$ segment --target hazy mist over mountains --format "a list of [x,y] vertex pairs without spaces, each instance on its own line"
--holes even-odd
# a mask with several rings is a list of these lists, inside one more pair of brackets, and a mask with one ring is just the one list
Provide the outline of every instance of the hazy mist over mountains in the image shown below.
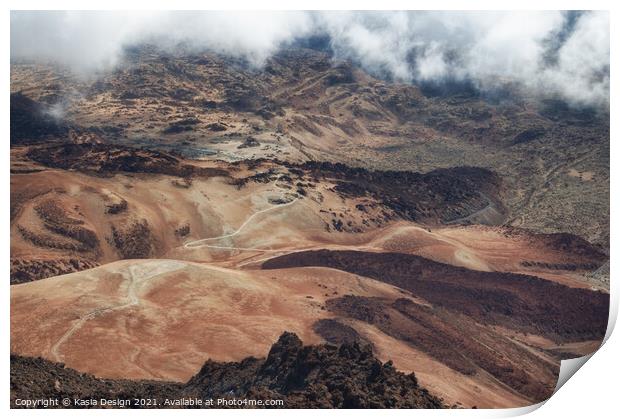
[[11,60],[41,60],[58,62],[83,75],[113,68],[122,62],[123,48],[142,43],[150,43],[171,51],[181,43],[192,51],[209,50],[246,59],[252,66],[261,67],[269,57],[282,48],[296,43],[328,50],[336,60],[346,59],[354,61],[372,74],[402,82],[427,83],[469,83],[484,92],[506,86],[532,96],[557,96],[573,104],[606,108],[609,104],[609,14],[604,12],[301,12],[67,12],[16,11],[11,14]]

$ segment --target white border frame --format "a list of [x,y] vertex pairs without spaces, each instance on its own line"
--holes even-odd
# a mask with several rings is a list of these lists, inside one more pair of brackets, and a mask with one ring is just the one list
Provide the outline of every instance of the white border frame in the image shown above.
[[[590,10],[609,10],[611,19],[611,93],[616,85],[618,62],[614,39],[618,39],[618,33],[614,25],[619,2],[598,0],[586,1],[529,0],[500,2],[485,0],[468,1],[444,0],[421,0],[416,2],[397,0],[368,1],[364,0],[352,1],[322,0],[289,2],[281,0],[264,0],[259,3],[239,0],[228,0],[224,2],[207,2],[195,0],[178,0],[174,2],[121,0],[95,1],[58,0],[52,5],[45,1],[9,1],[3,15],[1,28],[4,65],[2,69],[5,88],[0,113],[5,153],[1,157],[3,167],[0,174],[3,178],[1,185],[5,203],[2,207],[2,250],[1,263],[4,272],[8,273],[10,256],[9,246],[10,228],[9,223],[9,188],[10,182],[9,125],[10,57],[10,10],[64,9],[87,10],[191,10],[209,9],[222,10],[287,10],[291,9],[314,10],[396,10],[405,9],[428,10],[561,10],[567,9]],[[607,336],[609,340],[589,361],[576,377],[568,381],[548,402],[526,408],[489,410],[448,410],[432,411],[386,410],[376,413],[371,410],[338,410],[334,411],[296,410],[292,414],[301,418],[310,418],[319,414],[334,417],[370,417],[378,414],[393,417],[429,416],[436,417],[510,417],[532,412],[529,416],[534,418],[561,417],[608,417],[617,410],[615,400],[617,393],[615,382],[620,372],[619,364],[620,344],[617,336],[610,336],[618,314],[618,287],[612,279],[610,321]],[[111,411],[95,410],[87,413],[95,418],[110,414],[119,417],[163,417],[171,414],[198,417],[215,414],[219,418],[234,418],[251,416],[260,418],[287,417],[291,415],[291,411],[267,410],[169,411],[164,410],[138,411],[115,410]],[[10,351],[10,288],[6,285],[1,288],[5,311],[0,321],[3,327],[2,340],[6,361],[1,363],[3,375],[0,396],[0,405],[8,410],[10,389],[8,356]],[[83,412],[73,410],[45,411],[23,410],[10,410],[10,414],[19,417],[81,417]],[[617,107],[611,96],[611,165],[612,169],[620,163],[615,147]],[[617,178],[617,171],[611,170],[610,215],[617,207],[619,197],[613,193]],[[612,237],[616,237],[617,227],[612,216],[610,231]],[[611,276],[615,279],[616,265],[611,263]],[[615,255],[614,240],[609,253]]]

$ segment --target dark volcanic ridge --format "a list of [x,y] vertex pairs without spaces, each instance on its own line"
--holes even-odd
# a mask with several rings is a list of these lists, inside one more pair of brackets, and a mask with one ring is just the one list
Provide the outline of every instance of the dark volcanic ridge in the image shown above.
[[64,143],[40,147],[33,147],[28,151],[27,156],[34,161],[49,167],[70,170],[76,170],[89,173],[102,174],[113,174],[118,172],[159,174],[182,177],[201,176],[205,177],[216,176],[229,176],[228,172],[211,168],[203,168],[190,164],[185,164],[177,157],[171,154],[152,150],[136,148],[118,145],[83,143],[78,144],[72,143]]
[[54,139],[68,135],[70,127],[66,122],[58,120],[51,115],[49,106],[35,101],[26,96],[20,92],[10,94],[10,140],[11,146],[18,145],[39,143]]
[[497,212],[496,220],[491,221],[492,224],[501,224],[505,210],[501,202],[502,182],[500,177],[490,170],[477,167],[457,167],[446,169],[437,169],[427,173],[422,173],[407,171],[374,171],[361,168],[352,168],[340,163],[309,162],[299,165],[302,169],[307,170],[313,177],[337,179],[336,190],[344,196],[351,197],[372,197],[406,220],[444,224],[460,223],[471,224],[467,217],[491,207]]
[[[11,407],[16,407],[15,399],[112,399],[131,400],[127,407],[175,407],[163,405],[165,400],[179,400],[183,398],[284,400],[283,408],[445,408],[444,403],[419,385],[414,374],[404,374],[395,370],[391,362],[383,363],[373,356],[371,348],[357,343],[347,343],[337,346],[326,344],[305,347],[295,334],[285,332],[273,346],[266,359],[247,358],[239,362],[222,363],[208,360],[199,372],[186,383],[102,379],[67,368],[62,364],[51,362],[41,358],[33,358],[11,355]],[[159,406],[136,406],[133,399],[158,399]]]
[[[321,180],[335,181],[335,191],[343,197],[354,198],[370,198],[384,206],[389,212],[386,217],[436,224],[471,224],[474,220],[485,224],[501,224],[505,218],[505,210],[500,198],[502,190],[500,177],[490,170],[474,167],[459,167],[447,169],[439,169],[426,173],[403,171],[384,171],[353,168],[340,163],[314,162],[296,164],[275,160],[270,162],[265,160],[246,161],[229,164],[232,170],[200,167],[165,152],[100,143],[65,143],[46,146],[32,147],[27,153],[28,158],[44,166],[68,170],[75,170],[98,175],[107,175],[122,172],[160,174],[185,178],[218,176],[231,177],[231,171],[241,164],[258,169],[262,165],[272,165],[288,169],[293,177],[297,177],[297,192],[304,195],[307,187]],[[250,177],[231,179],[233,183],[240,187],[250,181],[267,182],[277,179],[279,175],[272,171],[259,172]],[[489,211],[492,216],[473,219],[473,215]],[[298,181],[304,177],[312,182],[308,185]],[[364,204],[356,209],[364,211]]]
[[371,278],[393,285],[410,292],[437,306],[472,318],[482,323],[509,327],[527,333],[541,334],[559,342],[602,339],[606,331],[609,309],[609,295],[601,292],[569,287],[532,276],[512,273],[477,271],[436,262],[414,255],[398,253],[381,253],[354,251],[317,250],[298,252],[276,257],[263,263],[263,269],[273,269],[312,266],[328,267]]
[[[262,165],[271,163],[288,169],[290,173],[286,180],[295,183],[299,194],[305,195],[305,189],[321,181],[335,182],[334,189],[341,197],[363,199],[381,204],[386,209],[383,213],[387,221],[396,218],[428,224],[457,224],[466,225],[476,223],[494,225],[500,225],[505,220],[506,212],[501,198],[503,193],[501,177],[493,171],[478,167],[457,167],[445,169],[438,169],[425,173],[407,171],[373,170],[337,163],[313,161],[297,164],[283,161],[258,159],[253,161],[243,161],[232,164],[243,165],[256,169]],[[251,181],[264,183],[276,180],[279,176],[274,170],[257,173],[250,177],[234,179],[234,183],[240,187]],[[359,204],[356,209],[363,212],[371,208],[366,204]]]
[[[514,340],[515,334],[542,336],[558,344],[565,342],[601,341],[607,329],[609,294],[582,289],[571,288],[535,277],[509,273],[475,271],[443,264],[410,254],[319,250],[299,252],[277,257],[263,263],[263,269],[273,269],[314,266],[327,267],[360,275],[396,286],[404,290],[402,298],[392,299],[347,295],[327,300],[326,309],[340,319],[362,322],[374,326],[386,334],[432,357],[464,375],[476,375],[484,371],[533,402],[545,400],[552,394],[556,384],[560,359],[580,356],[563,352],[542,350],[550,356],[545,359],[536,355],[525,345]],[[315,331],[328,341],[353,341],[361,339],[355,329],[337,320],[325,320],[315,325]]]

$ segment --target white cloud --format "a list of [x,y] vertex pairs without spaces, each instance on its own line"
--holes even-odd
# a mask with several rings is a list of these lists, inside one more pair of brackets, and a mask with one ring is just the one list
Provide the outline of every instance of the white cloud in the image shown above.
[[245,56],[254,64],[259,65],[274,52],[282,42],[303,34],[310,29],[311,21],[309,14],[301,12],[144,12],[81,12],[41,11],[37,12],[11,12],[11,55],[13,59],[26,58],[58,61],[82,72],[116,65],[124,46],[146,41],[158,42],[171,47],[182,41],[197,47],[207,47],[220,52]]
[[577,23],[574,31],[558,52],[558,65],[545,70],[541,76],[541,82],[560,92],[568,99],[574,102],[607,106],[609,102],[609,68],[610,62],[609,47],[610,43],[609,32],[609,13],[589,13],[581,17]]
[[[328,33],[337,58],[354,59],[369,71],[407,82],[453,79],[468,79],[482,89],[490,89],[504,82],[517,83],[534,95],[556,94],[576,104],[609,106],[609,15],[605,12],[588,12],[578,15],[575,25],[569,25],[569,14],[557,11],[541,12],[11,12],[11,55],[13,59],[26,58],[58,61],[82,72],[109,68],[118,62],[124,46],[140,42],[154,42],[164,46],[172,47],[182,41],[191,46],[245,57],[254,65],[260,66],[286,42],[315,33]],[[544,61],[550,39],[555,41],[557,59],[552,64]],[[557,35],[566,31],[564,38]]]
[[134,24],[144,18],[133,13],[97,12],[11,12],[11,57],[15,59],[25,58],[58,61],[79,71],[96,69],[114,65],[121,52],[122,44],[140,31]]

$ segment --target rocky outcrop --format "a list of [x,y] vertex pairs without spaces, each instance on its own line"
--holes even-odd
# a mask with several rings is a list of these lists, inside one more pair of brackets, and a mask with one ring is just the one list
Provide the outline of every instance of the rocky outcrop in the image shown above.
[[[537,335],[558,343],[596,340],[601,341],[606,331],[609,305],[609,295],[601,292],[572,288],[531,276],[508,273],[475,271],[443,264],[410,254],[320,250],[294,253],[274,258],[264,263],[262,268],[273,269],[315,266],[337,269],[390,284],[403,290],[401,298],[373,297],[346,295],[327,300],[325,306],[332,315],[351,324],[366,323],[397,340],[430,356],[459,373],[472,376],[482,372],[487,373],[534,403],[547,399],[555,388],[561,357],[572,358],[580,354],[554,354],[554,359],[542,359],[529,349],[507,337],[503,330],[511,331],[508,335]],[[314,330],[326,339],[356,339],[357,332],[349,330],[344,324],[324,324]]]
[[[383,363],[375,358],[370,347],[356,344],[304,346],[295,334],[285,332],[273,346],[265,359],[247,358],[239,362],[224,363],[208,360],[198,373],[185,384],[165,382],[102,379],[67,368],[63,365],[38,358],[11,355],[11,406],[16,408],[15,399],[60,399],[66,397],[72,399],[116,399],[129,400],[127,407],[165,407],[164,400],[177,400],[181,398],[283,400],[283,408],[441,408],[446,407],[441,401],[419,385],[414,374],[404,374],[395,370],[391,362]],[[134,399],[157,399],[159,405],[135,406]]]

